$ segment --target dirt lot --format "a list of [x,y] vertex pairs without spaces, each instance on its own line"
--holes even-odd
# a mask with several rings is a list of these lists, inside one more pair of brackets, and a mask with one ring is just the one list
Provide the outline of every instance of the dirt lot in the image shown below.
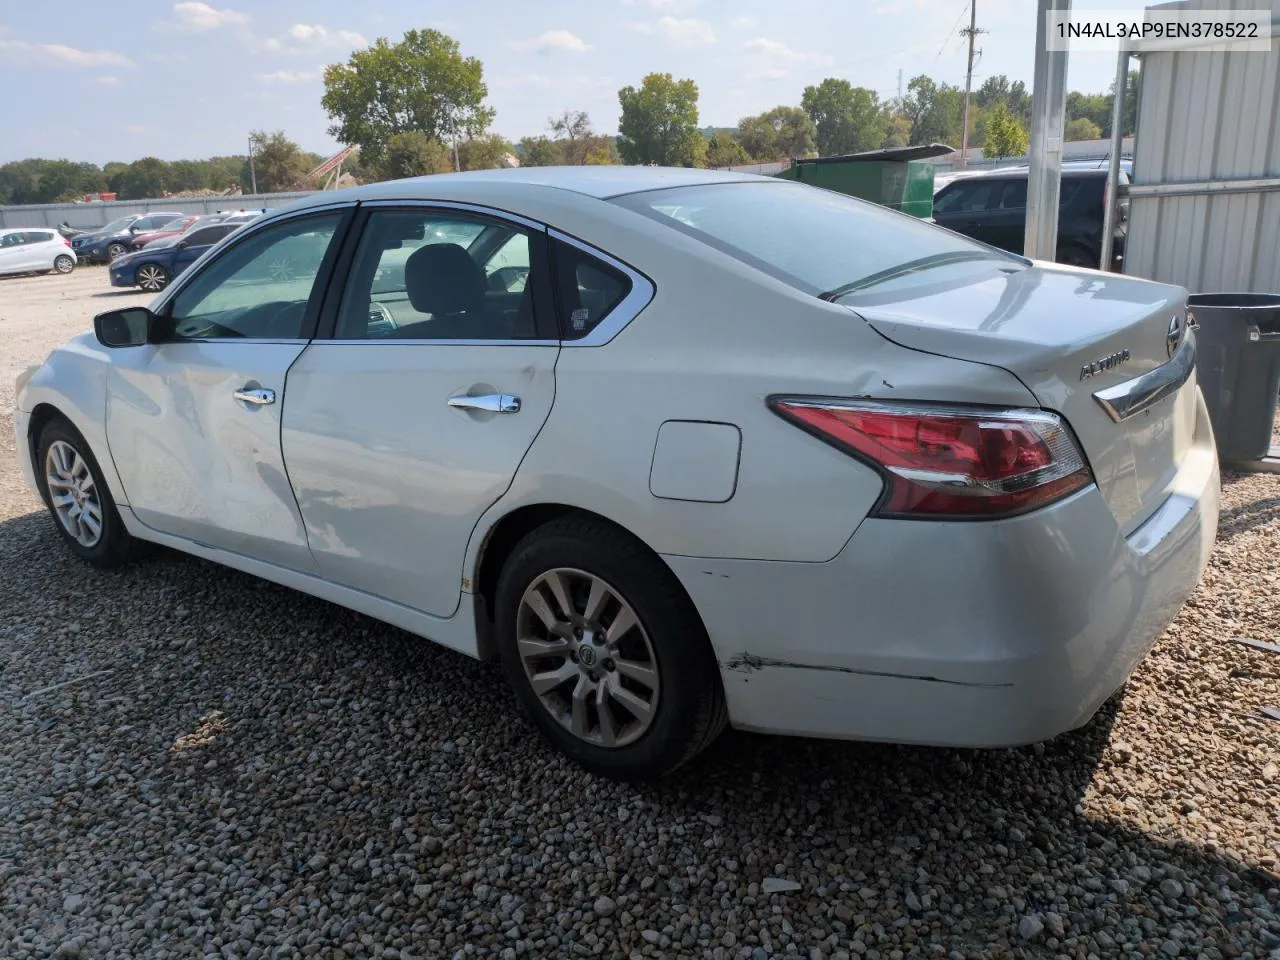
[[0,281],[0,947],[3,957],[344,957],[555,956],[822,957],[1280,957],[1280,723],[1257,718],[1259,707],[1280,705],[1280,658],[1229,642],[1238,636],[1280,640],[1280,477],[1227,477],[1219,547],[1202,587],[1123,692],[1085,729],[1038,747],[982,753],[728,736],[684,774],[661,786],[629,787],[592,779],[541,745],[495,671],[329,605],[196,560],[163,553],[121,572],[96,572],[73,560],[15,471],[10,409],[13,377],[106,308],[148,299],[109,291],[102,268],[82,268],[71,276]]

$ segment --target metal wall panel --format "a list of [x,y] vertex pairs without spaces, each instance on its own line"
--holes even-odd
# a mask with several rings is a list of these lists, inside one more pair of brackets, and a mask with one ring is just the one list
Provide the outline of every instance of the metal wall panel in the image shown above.
[[[1273,38],[1271,52],[1217,51],[1150,52],[1141,54],[1141,84],[1132,182],[1134,186],[1193,183],[1207,186],[1231,180],[1280,179],[1280,39]],[[1193,292],[1280,292],[1280,181],[1267,189],[1185,196],[1132,196],[1125,256],[1125,273],[1183,285]],[[1157,9],[1179,6],[1201,9],[1265,9],[1267,0],[1193,0],[1187,3],[1157,5]],[[1273,19],[1280,20],[1280,0],[1272,0]]]
[[65,220],[73,226],[84,229],[100,227],[119,217],[147,211],[193,213],[201,214],[240,209],[250,210],[281,206],[299,198],[311,195],[314,191],[193,198],[179,198],[83,203],[67,203],[0,206],[0,228],[13,227],[56,227]]

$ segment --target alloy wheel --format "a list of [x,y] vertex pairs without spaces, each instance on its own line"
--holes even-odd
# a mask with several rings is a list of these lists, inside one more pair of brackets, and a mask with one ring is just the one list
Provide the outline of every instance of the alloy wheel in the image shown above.
[[73,258],[67,255],[60,255],[55,260],[54,266],[56,271],[61,274],[67,274],[72,272],[75,266],[75,262]]
[[144,290],[151,292],[162,290],[168,282],[168,277],[162,267],[154,264],[147,264],[138,268],[137,275],[137,283]]
[[126,253],[127,251],[123,244],[117,243],[111,243],[108,247],[106,252],[109,260],[113,261]]
[[86,461],[71,444],[63,440],[57,440],[48,447],[45,463],[46,485],[54,512],[65,531],[83,547],[92,548],[100,541],[103,529],[103,511],[92,473]]
[[650,638],[633,609],[620,592],[599,577],[573,568],[556,568],[537,577],[524,592],[517,613],[517,650],[529,683],[548,713],[576,737],[600,747],[623,747],[635,742],[649,729],[657,714],[660,685],[659,667]]

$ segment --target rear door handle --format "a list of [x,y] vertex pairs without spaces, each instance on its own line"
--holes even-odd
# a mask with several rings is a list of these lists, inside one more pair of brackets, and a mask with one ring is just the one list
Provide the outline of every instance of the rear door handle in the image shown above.
[[275,403],[276,397],[275,391],[267,388],[255,388],[245,387],[234,391],[233,396],[236,400],[255,405],[266,405]]
[[450,397],[447,402],[448,406],[457,409],[506,414],[518,413],[522,407],[520,397],[503,394],[475,395],[463,395]]

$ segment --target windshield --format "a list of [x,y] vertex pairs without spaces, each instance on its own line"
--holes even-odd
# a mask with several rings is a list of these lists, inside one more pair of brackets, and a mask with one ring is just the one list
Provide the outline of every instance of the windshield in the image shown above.
[[784,181],[726,183],[644,192],[616,198],[615,202],[672,226],[807,292],[820,295],[861,284],[878,275],[896,275],[896,268],[928,262],[953,262],[971,259],[1023,265],[1025,261],[924,221],[832,191]]
[[110,222],[99,231],[105,233],[112,233],[124,230],[139,218],[132,216],[125,216]]

